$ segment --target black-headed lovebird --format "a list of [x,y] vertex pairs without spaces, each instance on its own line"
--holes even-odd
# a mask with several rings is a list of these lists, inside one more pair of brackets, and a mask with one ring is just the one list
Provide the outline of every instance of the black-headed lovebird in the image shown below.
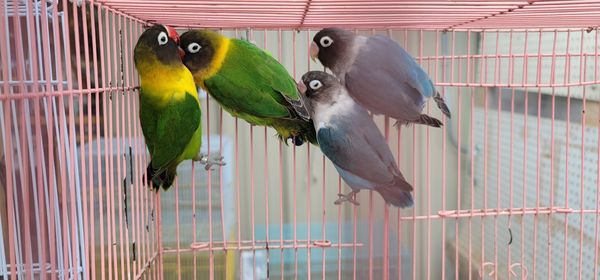
[[153,189],[157,190],[161,187],[166,190],[172,185],[176,175],[176,168],[182,160],[204,158],[199,152],[201,145],[202,130],[201,125],[201,110],[196,88],[191,74],[181,61],[182,52],[178,45],[179,38],[177,33],[173,28],[162,25],[154,25],[142,33],[134,49],[134,56],[135,66],[140,76],[139,115],[141,126],[147,147],[151,156],[151,161],[147,167],[146,176]]
[[204,89],[227,111],[234,116],[241,118],[254,125],[270,126],[275,129],[282,140],[286,141],[291,138],[294,145],[301,145],[306,141],[316,144],[315,133],[303,100],[297,91],[294,80],[280,63],[267,53],[249,42],[237,39],[231,39],[209,30],[191,30],[181,35],[181,46],[185,52],[184,63],[192,72],[196,84]]

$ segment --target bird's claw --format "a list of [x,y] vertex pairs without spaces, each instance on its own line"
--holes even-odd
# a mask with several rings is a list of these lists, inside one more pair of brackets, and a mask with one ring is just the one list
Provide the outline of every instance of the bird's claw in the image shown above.
[[205,166],[205,170],[213,170],[212,166],[216,165],[218,166],[222,166],[226,165],[226,162],[223,161],[224,157],[222,156],[216,156],[211,159],[210,160],[207,156],[204,162]]
[[195,157],[194,160],[199,162],[204,165],[205,165],[205,170],[213,170],[212,166],[216,165],[221,166],[227,165],[225,161],[223,161],[224,157],[222,156],[215,156],[211,159],[209,156],[202,153],[201,153]]
[[339,205],[344,202],[349,202],[357,206],[361,205],[360,204],[356,199],[356,194],[359,192],[352,191],[351,193],[345,194],[339,193],[338,196],[339,198],[335,201],[334,202],[335,205]]

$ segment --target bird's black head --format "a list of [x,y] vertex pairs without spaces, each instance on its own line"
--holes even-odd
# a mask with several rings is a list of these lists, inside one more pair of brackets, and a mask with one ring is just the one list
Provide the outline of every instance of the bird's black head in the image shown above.
[[182,34],[180,44],[185,53],[183,61],[187,68],[194,74],[199,71],[209,68],[214,60],[216,53],[221,44],[222,36],[215,32],[208,30],[191,30]]
[[171,27],[163,25],[154,25],[143,32],[140,36],[134,50],[134,59],[137,67],[142,61],[150,61],[149,56],[154,55],[158,61],[164,64],[171,64],[181,62],[181,55],[179,47],[179,37],[176,31]]
[[[328,103],[332,101],[334,97],[334,93],[337,92],[337,88],[341,85],[337,78],[330,74],[320,71],[309,71],[303,75],[301,81],[297,85],[298,89],[301,94],[305,95],[312,105],[320,103]],[[309,106],[309,108],[313,108],[315,106]]]
[[350,52],[355,35],[352,32],[338,28],[326,28],[319,31],[313,38],[310,49],[310,54],[313,59],[318,58],[321,63],[326,67],[332,69]]

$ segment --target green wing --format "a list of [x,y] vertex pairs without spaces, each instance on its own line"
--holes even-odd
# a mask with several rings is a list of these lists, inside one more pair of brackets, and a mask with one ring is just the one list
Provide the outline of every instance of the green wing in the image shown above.
[[158,113],[151,104],[144,96],[143,89],[141,89],[140,95],[140,107],[139,114],[140,122],[144,138],[148,149],[151,155],[152,155],[154,149],[156,137],[156,125],[157,121]]
[[230,45],[229,50],[221,68],[213,77],[207,79],[204,83],[210,94],[228,111],[243,118],[245,116],[264,118],[288,118],[292,119],[307,118],[308,114],[302,100],[298,94],[295,82],[283,66],[272,57],[251,43],[240,40],[232,39]]
[[[201,112],[198,102],[190,93],[186,93],[185,97],[182,101],[172,102],[165,107],[154,113],[157,113],[154,117],[150,116],[141,117],[145,138],[152,157],[152,165],[154,169],[161,170],[167,168],[173,163],[178,163],[179,158],[185,150],[199,126],[201,121]],[[153,118],[155,119],[155,123],[149,123]]]

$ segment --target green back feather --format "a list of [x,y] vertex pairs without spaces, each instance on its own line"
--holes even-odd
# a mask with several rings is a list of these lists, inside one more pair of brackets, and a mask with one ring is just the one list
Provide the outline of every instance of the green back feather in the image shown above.
[[205,86],[213,97],[227,110],[231,113],[255,124],[264,125],[261,118],[293,118],[292,107],[286,100],[285,95],[292,99],[300,100],[293,80],[289,75],[285,68],[269,55],[252,44],[241,40],[232,39],[229,46],[229,50],[221,68],[214,76],[204,81]]

